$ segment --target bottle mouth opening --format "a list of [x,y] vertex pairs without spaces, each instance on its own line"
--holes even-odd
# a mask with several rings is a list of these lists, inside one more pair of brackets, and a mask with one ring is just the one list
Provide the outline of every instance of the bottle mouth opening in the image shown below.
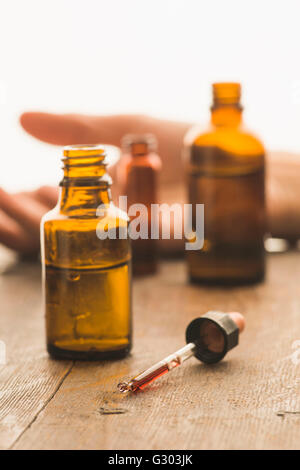
[[156,137],[152,134],[128,134],[123,137],[121,143],[123,150],[130,151],[137,154],[142,153],[140,154],[156,151],[157,147],[157,142]]
[[63,149],[63,156],[66,157],[62,159],[64,160],[68,158],[85,157],[102,157],[102,160],[104,160],[106,156],[106,152],[103,146],[104,145],[96,144],[80,144],[76,145],[72,145],[66,146]]
[[212,85],[213,95],[213,103],[212,108],[225,105],[226,106],[236,106],[242,108],[240,104],[241,94],[241,84],[234,82],[223,82],[219,83],[215,83]]

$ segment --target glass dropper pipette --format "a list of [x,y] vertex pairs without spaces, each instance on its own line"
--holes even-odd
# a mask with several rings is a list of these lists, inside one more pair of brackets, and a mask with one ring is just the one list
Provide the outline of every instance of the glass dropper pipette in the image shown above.
[[240,313],[234,312],[226,314],[222,312],[210,311],[201,317],[194,319],[188,326],[186,330],[186,337],[187,345],[161,360],[143,372],[128,381],[123,381],[118,384],[118,389],[121,393],[134,392],[142,389],[152,382],[173,369],[179,366],[190,357],[194,356],[201,361],[209,364],[218,362],[225,356],[227,352],[238,344],[239,333],[243,331],[245,324],[244,318]]

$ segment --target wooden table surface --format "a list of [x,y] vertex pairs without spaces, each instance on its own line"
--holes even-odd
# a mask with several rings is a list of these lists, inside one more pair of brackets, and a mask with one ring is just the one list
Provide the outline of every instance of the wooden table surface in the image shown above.
[[[7,364],[0,366],[0,449],[7,449],[281,449],[300,449],[300,252],[290,252],[285,254],[269,255],[267,282],[255,287],[231,288],[205,288],[187,284],[184,263],[180,261],[163,262],[158,275],[138,280],[134,282],[134,346],[131,356],[122,361],[93,363],[51,360],[47,355],[44,343],[44,324],[39,265],[32,263],[22,263],[14,265],[0,276],[0,339],[7,344]],[[124,397],[115,390],[118,380],[135,374],[184,344],[184,330],[189,321],[211,309],[236,310],[245,313],[247,324],[238,348],[230,352],[222,362],[213,366],[205,366],[193,358],[140,393]]]

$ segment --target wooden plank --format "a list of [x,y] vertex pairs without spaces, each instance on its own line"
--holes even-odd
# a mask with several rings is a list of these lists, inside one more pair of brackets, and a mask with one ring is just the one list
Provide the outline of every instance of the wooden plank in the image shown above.
[[40,411],[44,408],[55,393],[70,370],[72,362],[58,363],[49,359],[44,346],[44,320],[42,312],[41,295],[40,270],[39,263],[28,263],[12,264],[11,260],[7,260],[7,269],[0,277],[0,340],[6,344],[6,364],[0,364],[0,449],[6,449],[11,447],[36,418]]
[[[163,264],[160,274],[154,277],[136,280],[134,288],[135,347],[131,356],[123,361],[96,363],[76,363],[55,394],[15,445],[16,449],[268,449],[300,449],[300,423],[299,364],[293,364],[293,342],[300,339],[300,294],[299,289],[300,267],[300,253],[291,252],[286,254],[269,256],[268,280],[263,284],[253,287],[217,289],[187,285],[183,262],[168,262]],[[241,345],[229,354],[226,360],[214,366],[205,366],[193,359],[136,395],[122,396],[116,390],[117,380],[135,374],[184,344],[184,330],[188,321],[210,309],[239,310],[246,314],[247,328],[241,339]],[[19,338],[20,332],[15,330],[15,336]]]

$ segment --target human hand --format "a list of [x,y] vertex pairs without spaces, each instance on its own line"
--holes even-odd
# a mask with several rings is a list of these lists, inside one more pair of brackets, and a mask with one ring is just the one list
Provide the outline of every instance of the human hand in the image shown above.
[[[185,134],[190,124],[163,120],[139,115],[94,116],[72,115],[58,115],[34,112],[23,114],[20,119],[21,124],[28,133],[42,141],[58,145],[62,145],[86,143],[104,143],[118,146],[123,135],[127,133],[152,133],[156,135],[163,165],[160,179],[159,196],[159,202],[165,202],[169,204],[176,202],[185,203],[185,193],[181,153],[183,140]],[[268,152],[267,157],[267,207],[270,233],[275,237],[281,237],[293,240],[300,238],[300,196],[299,192],[300,162],[298,156],[284,153],[276,153]],[[18,251],[25,253],[38,250],[39,244],[39,224],[41,216],[47,211],[54,206],[57,199],[57,188],[44,187],[35,191],[25,192],[9,195],[4,190],[0,190],[0,242]],[[184,248],[181,240],[161,240],[160,244],[163,251],[179,251]],[[111,171],[114,181],[114,191],[118,194],[118,184],[117,175],[113,167]]]
[[40,228],[40,221],[43,214],[53,208],[57,202],[58,192],[57,188],[48,186],[43,186],[34,191],[25,191],[13,194],[7,193],[4,189],[0,188],[0,242],[10,248],[22,254],[32,254],[38,252],[40,242],[39,238]]
[[[135,115],[106,116],[100,117],[76,115],[56,115],[44,113],[24,113],[20,118],[21,125],[31,135],[45,142],[58,145],[90,143],[103,143],[119,146],[122,136],[127,133],[141,133],[152,132],[158,137],[161,156],[166,169],[161,176],[161,186],[164,188],[161,197],[165,202],[173,201],[174,185],[178,202],[178,177],[181,172],[177,170],[181,165],[181,148],[183,137],[189,125],[168,121],[161,121],[143,116]],[[55,206],[58,196],[58,189],[50,186],[44,186],[34,191],[26,191],[10,194],[0,187],[0,243],[22,254],[32,254],[38,252],[40,241],[40,220],[45,213]],[[162,245],[165,250],[177,251],[181,249],[180,241],[176,240],[170,245],[162,240]],[[118,194],[117,172],[112,167],[110,171],[113,177],[115,194]],[[173,162],[170,170],[168,162]],[[179,186],[183,187],[182,180]]]

